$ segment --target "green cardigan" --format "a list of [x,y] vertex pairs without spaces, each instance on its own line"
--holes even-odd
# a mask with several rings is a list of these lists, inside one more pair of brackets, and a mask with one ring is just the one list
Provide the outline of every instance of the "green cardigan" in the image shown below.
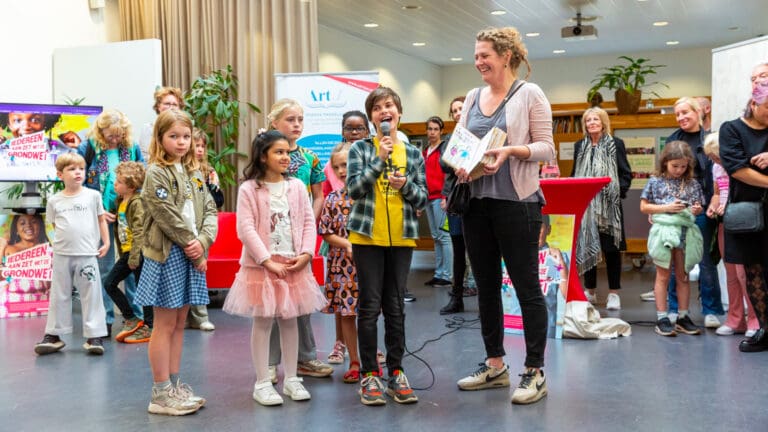
[[685,210],[679,213],[664,213],[652,215],[653,224],[649,233],[647,244],[649,254],[656,265],[666,269],[670,269],[672,249],[680,246],[681,231],[682,227],[686,227],[685,246],[684,252],[685,258],[685,272],[689,272],[701,260],[703,252],[703,240],[700,230],[695,224],[695,217],[687,208]]

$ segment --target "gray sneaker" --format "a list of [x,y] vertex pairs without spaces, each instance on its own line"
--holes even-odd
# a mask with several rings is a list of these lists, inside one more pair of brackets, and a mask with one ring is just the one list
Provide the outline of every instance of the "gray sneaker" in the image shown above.
[[148,413],[157,414],[178,416],[190,414],[196,412],[201,407],[198,404],[185,398],[173,385],[169,384],[164,389],[157,389],[153,388],[151,401],[148,407]]
[[200,396],[195,395],[190,385],[181,382],[179,378],[175,383],[172,383],[178,393],[181,397],[193,402],[200,406],[201,408],[206,404],[206,399]]
[[486,363],[480,363],[480,368],[467,377],[463,378],[457,382],[458,386],[461,390],[477,390],[501,387],[509,387],[510,385],[508,365],[504,364],[503,368],[497,368],[490,366]]
[[65,344],[57,335],[45,334],[43,340],[35,344],[34,352],[40,355],[44,355],[60,351],[65,345]]
[[297,375],[303,376],[318,377],[329,377],[333,372],[333,367],[317,359],[313,359],[308,361],[299,361],[297,367]]

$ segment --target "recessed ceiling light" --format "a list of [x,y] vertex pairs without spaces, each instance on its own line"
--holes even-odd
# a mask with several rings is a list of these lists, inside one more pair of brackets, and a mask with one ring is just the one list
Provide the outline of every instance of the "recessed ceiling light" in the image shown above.
[[411,44],[416,47],[421,47],[426,45],[426,43],[424,42],[415,42]]
[[503,10],[495,10],[490,12],[491,15],[499,16],[501,15],[505,15],[507,12]]
[[678,45],[679,43],[680,42],[675,40],[673,41],[668,41],[667,40],[666,45]]
[[733,26],[728,28],[729,31],[735,31],[739,30],[739,27],[737,26]]
[[414,10],[418,10],[422,9],[422,6],[416,5],[405,5],[401,7],[404,10],[408,10],[412,11]]
[[535,37],[540,36],[540,33],[538,32],[530,32],[525,34],[527,35],[525,36],[530,37]]
[[553,50],[553,53],[556,54],[562,54],[566,52],[565,50],[561,49],[560,49]]
[[653,26],[661,27],[666,26],[670,23],[666,21],[658,21],[653,23]]
[[370,28],[374,28],[379,27],[379,24],[372,22],[364,24],[364,27]]
[[461,57],[451,57],[450,60],[456,62],[461,61],[464,59]]

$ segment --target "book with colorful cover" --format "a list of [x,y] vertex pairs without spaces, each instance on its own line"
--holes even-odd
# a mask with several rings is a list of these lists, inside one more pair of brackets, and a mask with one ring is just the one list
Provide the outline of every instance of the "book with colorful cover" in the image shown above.
[[445,164],[457,170],[462,168],[469,172],[472,180],[475,180],[483,175],[483,165],[495,162],[495,157],[485,155],[486,151],[504,146],[507,135],[507,133],[496,127],[492,128],[482,139],[477,137],[464,127],[457,124],[443,153],[442,160]]

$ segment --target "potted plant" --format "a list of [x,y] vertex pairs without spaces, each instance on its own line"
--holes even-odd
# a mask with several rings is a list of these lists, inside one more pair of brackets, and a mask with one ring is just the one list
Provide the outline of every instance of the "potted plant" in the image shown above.
[[[193,82],[190,89],[184,96],[188,111],[193,118],[195,125],[206,133],[208,137],[208,157],[211,165],[220,177],[222,186],[236,184],[236,166],[234,156],[245,156],[237,151],[237,142],[239,134],[240,120],[240,103],[238,99],[238,79],[233,73],[232,66],[228,64],[224,70],[216,70],[207,75],[200,76]],[[251,110],[260,113],[260,109],[254,104],[247,102]]]
[[[627,56],[621,56],[617,58],[626,61],[626,64],[619,64],[608,67],[603,67],[597,70],[601,72],[590,82],[594,85],[590,88],[588,95],[588,101],[602,88],[615,91],[615,100],[619,114],[634,114],[638,111],[643,89],[656,85],[669,86],[658,81],[648,82],[649,76],[657,73],[658,69],[667,66],[648,64],[651,59],[643,58],[634,59]],[[649,91],[653,96],[660,97],[655,91]]]

